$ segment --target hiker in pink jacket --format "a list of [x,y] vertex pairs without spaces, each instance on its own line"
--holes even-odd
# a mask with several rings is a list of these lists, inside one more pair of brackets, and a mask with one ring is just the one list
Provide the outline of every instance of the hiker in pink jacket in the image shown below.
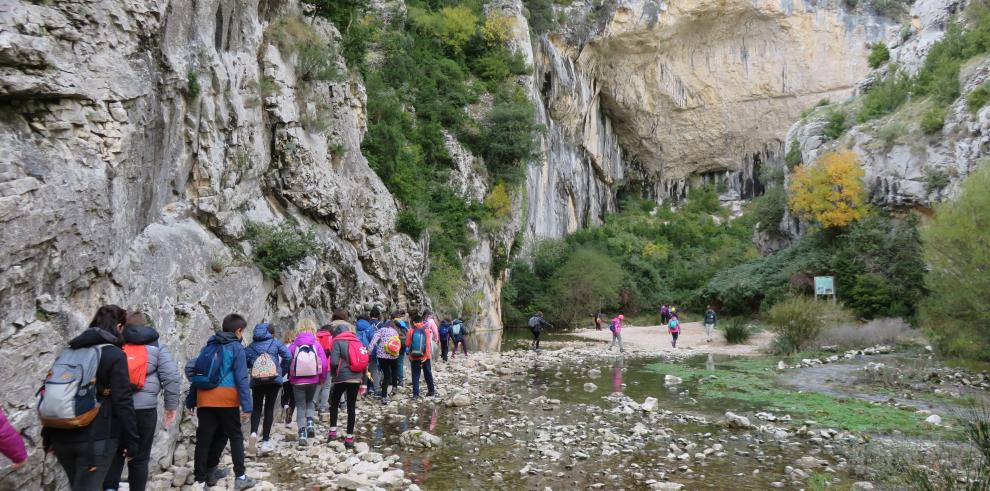
[[624,320],[624,314],[620,314],[611,320],[610,329],[612,333],[612,341],[608,348],[609,352],[617,343],[621,353],[624,353],[624,349],[621,336],[622,321]]
[[310,319],[304,319],[298,323],[296,339],[289,345],[290,359],[289,381],[292,386],[296,406],[299,437],[297,442],[299,446],[308,446],[308,438],[315,438],[315,400],[317,388],[325,381],[328,375],[329,365],[325,352],[316,337],[316,323]]
[[0,409],[0,452],[13,462],[11,470],[16,470],[22,467],[26,463],[27,455],[24,443],[22,438],[18,431],[9,423],[2,409]]

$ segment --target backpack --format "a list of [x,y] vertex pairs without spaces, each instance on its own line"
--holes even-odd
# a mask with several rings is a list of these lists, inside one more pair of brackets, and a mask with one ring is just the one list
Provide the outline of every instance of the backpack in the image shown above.
[[609,327],[610,331],[614,333],[616,332],[617,322],[616,320],[612,320]]
[[[253,381],[260,383],[273,383],[279,374],[278,367],[273,356],[270,352],[266,351],[260,354],[255,360],[251,369],[250,376]],[[270,350],[272,343],[269,343]]]
[[122,348],[126,356],[130,382],[133,387],[139,390],[144,388],[146,382],[148,365],[148,351],[145,345],[133,344],[124,344]]
[[536,329],[539,325],[539,319],[537,316],[533,316],[529,319],[528,323],[528,327],[529,326],[531,330]]
[[401,342],[400,337],[396,334],[389,336],[384,345],[384,353],[390,356],[398,356],[401,350]]
[[312,377],[320,375],[322,371],[322,365],[319,361],[315,346],[303,345],[297,348],[292,360],[292,375],[295,377]]
[[463,327],[463,323],[459,322],[455,322],[451,327],[451,332],[453,336],[458,337],[462,335]]
[[669,331],[673,333],[679,333],[680,330],[679,325],[679,320],[675,318],[671,320],[668,326],[669,326]]
[[445,338],[452,333],[452,327],[450,324],[442,323],[439,327],[438,331],[440,338]]
[[[363,373],[367,368],[370,361],[367,348],[355,337],[348,336],[343,339],[347,341],[348,347],[348,363],[350,371],[356,373]],[[338,365],[338,374],[340,369],[340,365]]]
[[218,387],[220,383],[223,360],[223,345],[216,343],[208,343],[201,351],[195,362],[193,369],[193,373],[190,377],[191,389],[212,389]]
[[68,429],[76,429],[88,426],[98,415],[101,403],[99,396],[105,396],[109,394],[98,394],[96,377],[103,348],[108,344],[75,349],[64,349],[57,357],[45,380],[43,387],[39,390],[40,398],[38,406],[38,413],[42,426],[49,428]]
[[426,351],[426,341],[427,337],[425,328],[421,327],[413,329],[410,346],[410,356],[420,357],[425,355]]
[[324,350],[325,354],[329,354],[329,353],[332,348],[332,334],[328,331],[320,330],[316,332],[316,337],[319,344]]

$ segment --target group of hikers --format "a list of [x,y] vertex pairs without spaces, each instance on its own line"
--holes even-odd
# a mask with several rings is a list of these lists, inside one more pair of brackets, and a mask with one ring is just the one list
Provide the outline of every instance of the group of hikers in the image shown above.
[[[413,399],[420,399],[420,378],[425,378],[428,398],[436,394],[431,362],[437,345],[444,363],[461,351],[466,358],[466,326],[460,319],[437,321],[429,310],[409,315],[399,310],[384,318],[376,307],[352,323],[347,309],[334,310],[330,323],[318,328],[314,319],[300,319],[292,332],[279,339],[271,323],[258,323],[251,333],[251,342],[245,347],[248,324],[239,313],[224,317],[221,328],[183,369],[190,384],[183,406],[198,419],[193,471],[196,489],[207,489],[229,474],[219,463],[229,442],[236,491],[255,486],[245,469],[245,439],[240,425],[250,422],[249,451],[262,454],[275,450],[270,436],[278,404],[288,426],[294,411],[298,433],[297,445],[303,447],[316,437],[315,422],[320,413],[329,413],[328,444],[342,437],[345,448],[353,448],[356,404],[359,396],[376,396],[386,405],[404,382],[406,358],[410,367]],[[128,490],[141,491],[147,487],[151,451],[158,422],[159,394],[164,398],[163,426],[170,427],[177,418],[181,397],[181,374],[173,356],[145,314],[110,305],[100,307],[87,328],[58,355],[39,392],[38,408],[44,451],[53,453],[65,472],[72,491],[117,490],[125,463],[128,468]],[[21,436],[0,410],[0,451],[20,468],[28,457]],[[340,407],[346,407],[347,423],[344,432],[337,429]]]
[[[681,324],[677,306],[665,303],[658,308],[662,326],[666,328],[671,337],[671,348],[677,348],[677,341],[681,331]],[[545,320],[542,311],[538,311],[529,319],[528,324],[533,336],[532,349],[538,350],[540,343],[540,334],[544,328],[554,326]],[[621,354],[625,352],[621,336],[622,324],[625,319],[624,315],[620,313],[607,322],[612,335],[612,340],[608,348],[608,352],[617,345]],[[717,314],[710,304],[706,309],[703,323],[707,337],[707,342],[711,341],[713,332],[717,323]],[[600,310],[592,316],[596,331],[602,331],[607,318]]]

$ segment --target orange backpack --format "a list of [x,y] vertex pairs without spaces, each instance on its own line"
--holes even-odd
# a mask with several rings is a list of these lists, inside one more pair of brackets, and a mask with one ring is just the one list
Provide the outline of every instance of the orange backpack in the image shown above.
[[146,345],[130,344],[124,344],[122,347],[127,359],[128,368],[130,383],[137,389],[143,389],[146,382],[148,363],[148,355]]

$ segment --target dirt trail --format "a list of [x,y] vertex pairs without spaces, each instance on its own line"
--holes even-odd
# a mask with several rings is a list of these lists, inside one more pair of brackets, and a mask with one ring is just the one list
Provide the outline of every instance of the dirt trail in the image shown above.
[[[706,341],[705,331],[701,322],[681,323],[681,332],[676,350],[670,346],[671,338],[665,326],[624,326],[621,331],[622,339],[626,349],[635,351],[693,353],[709,353],[733,355],[761,355],[772,338],[772,333],[764,331],[753,335],[747,344],[727,345],[720,331],[714,332],[710,343]],[[567,333],[584,338],[599,341],[610,342],[612,335],[606,326],[601,332],[590,328]]]

